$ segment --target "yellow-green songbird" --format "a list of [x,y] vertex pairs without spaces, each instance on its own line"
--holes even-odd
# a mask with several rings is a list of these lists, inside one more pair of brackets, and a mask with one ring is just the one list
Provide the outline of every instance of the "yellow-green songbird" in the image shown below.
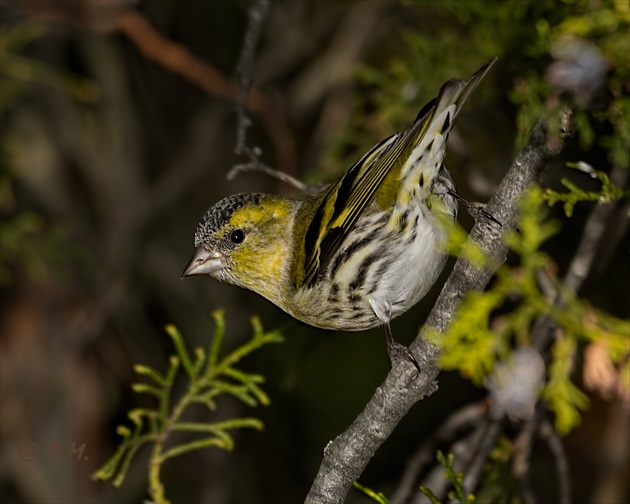
[[418,365],[407,349],[393,340],[389,328],[390,321],[417,303],[430,290],[447,260],[442,248],[447,235],[439,215],[456,218],[458,197],[449,173],[443,164],[448,135],[465,101],[494,63],[495,57],[466,80],[450,80],[443,85],[437,97],[423,107],[412,125],[377,144],[333,184],[308,200],[245,192],[224,198],[209,209],[198,225],[194,240],[196,252],[182,275],[206,275],[256,292],[302,322],[324,329],[355,331],[385,325],[391,362],[405,356]]

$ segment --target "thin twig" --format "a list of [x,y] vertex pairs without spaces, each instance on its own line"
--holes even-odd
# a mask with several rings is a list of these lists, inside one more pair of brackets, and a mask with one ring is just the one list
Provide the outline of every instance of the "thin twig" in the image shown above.
[[[563,281],[564,286],[577,295],[595,264],[595,260],[602,245],[602,240],[618,206],[612,202],[608,204],[596,204],[592,210],[585,224],[581,239],[576,253],[571,262]],[[532,331],[532,338],[536,347],[540,351],[544,350],[550,343],[555,325],[552,320],[547,317],[540,317],[534,324]],[[628,174],[626,169],[615,167],[611,175],[611,179],[617,181],[622,187],[627,182]],[[554,304],[559,307],[564,306],[565,300],[557,294]],[[607,249],[615,247],[615,243],[607,243]]]
[[[592,268],[599,249],[601,245],[601,240],[604,235],[613,215],[614,215],[617,205],[613,203],[606,204],[596,204],[590,214],[584,228],[583,237],[579,245],[577,252],[572,261],[564,281],[565,286],[572,290],[577,294],[587,278],[589,273]],[[628,180],[628,168],[614,167],[610,176],[611,180],[618,181],[622,187]],[[607,247],[611,246],[607,243]]]
[[536,126],[488,205],[487,210],[503,224],[502,228],[482,222],[476,223],[468,239],[473,241],[493,259],[495,264],[482,268],[475,267],[462,257],[458,260],[437,301],[425,325],[410,347],[418,361],[422,363],[423,373],[419,375],[414,367],[403,361],[390,371],[384,383],[378,387],[370,401],[348,429],[327,445],[320,468],[306,499],[306,503],[339,503],[343,501],[352,484],[360,475],[371,458],[414,404],[436,390],[435,379],[439,371],[438,360],[440,351],[422,338],[430,326],[444,332],[466,293],[472,290],[479,291],[484,288],[498,266],[507,257],[507,248],[500,236],[501,231],[514,227],[517,221],[519,200],[528,187],[542,178],[551,159],[559,153],[562,144],[549,145],[549,137],[546,122],[540,121]]
[[[237,102],[241,99],[243,89],[238,87],[235,81],[228,79],[211,65],[191,53],[188,48],[169,39],[158,31],[137,11],[129,9],[120,14],[115,21],[114,28],[130,40],[145,57],[194,84],[210,95]],[[248,111],[260,114],[267,134],[273,143],[278,165],[281,169],[290,170],[295,166],[296,150],[293,135],[277,105],[266,95],[256,88],[247,93],[244,103]],[[269,0],[257,0],[250,10],[250,22],[251,20],[251,11],[262,12],[258,5],[269,4]],[[246,58],[245,64],[251,64]]]
[[226,176],[228,180],[231,180],[242,173],[254,171],[263,173],[267,175],[290,185],[300,191],[309,194],[313,193],[313,188],[287,173],[272,168],[260,162],[256,158],[256,162],[245,163],[233,166]]
[[286,173],[275,169],[261,162],[260,157],[263,151],[257,146],[248,146],[247,141],[247,129],[253,124],[247,113],[247,107],[248,97],[252,89],[253,79],[254,54],[270,4],[270,0],[256,0],[251,6],[248,12],[248,24],[244,38],[237,68],[240,83],[239,96],[236,104],[237,126],[236,143],[233,151],[239,155],[244,155],[249,158],[249,162],[236,165],[228,172],[227,179],[231,180],[241,173],[251,171],[258,171],[287,183],[302,191],[306,191],[308,187],[297,179]]
[[572,502],[570,483],[570,474],[568,461],[562,441],[559,436],[555,431],[548,419],[544,419],[541,423],[539,432],[541,436],[546,442],[555,459],[559,489],[558,504],[571,504]]
[[[485,435],[486,427],[483,422],[475,425],[473,429],[462,437],[454,442],[449,448],[449,452],[453,455],[453,470],[457,473],[462,473],[465,468],[465,461],[472,459],[476,450]],[[444,477],[444,466],[434,458],[432,468],[422,480],[417,488],[416,493],[411,497],[410,502],[417,503],[425,503],[429,500],[419,487],[430,488],[440,501],[447,500],[449,491],[452,489],[452,483],[449,479]]]
[[465,495],[473,492],[481,478],[486,461],[491,451],[497,444],[499,438],[503,432],[505,420],[499,420],[487,419],[487,425],[483,436],[474,456],[466,469],[462,483]]
[[529,479],[530,463],[533,442],[540,417],[537,415],[524,424],[515,441],[515,447],[516,449],[512,465],[512,472],[521,485],[521,495],[525,504],[536,504],[537,500],[534,493]]
[[391,496],[390,501],[396,503],[406,501],[412,493],[419,475],[427,465],[433,462],[435,457],[435,452],[439,444],[450,442],[455,436],[459,432],[480,420],[486,409],[485,402],[478,402],[473,404],[467,405],[450,415],[441,425],[425,442],[421,444],[413,455],[407,462],[406,466],[398,486]]
[[248,23],[243,42],[237,69],[240,84],[239,95],[236,106],[237,118],[237,129],[235,153],[247,155],[253,165],[257,165],[261,150],[256,147],[248,147],[246,143],[247,128],[252,124],[246,113],[247,101],[253,82],[253,68],[255,52],[269,6],[269,0],[255,0],[248,11]]

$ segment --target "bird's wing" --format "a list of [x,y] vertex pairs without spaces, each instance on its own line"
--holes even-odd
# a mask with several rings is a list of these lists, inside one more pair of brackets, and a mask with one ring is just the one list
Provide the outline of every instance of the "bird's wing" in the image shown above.
[[321,198],[307,229],[304,239],[304,265],[302,278],[296,287],[304,285],[311,286],[317,281],[361,213],[372,198],[382,182],[400,157],[401,153],[408,142],[400,138],[405,132],[395,134],[379,143],[345,173],[341,179],[326,190],[325,195]]
[[[318,281],[357,219],[381,186],[389,173],[399,173],[404,167],[414,150],[423,143],[422,140],[428,129],[441,131],[450,129],[464,102],[495,60],[493,59],[481,68],[465,81],[452,79],[442,86],[437,98],[431,101],[421,110],[412,126],[382,141],[374,147],[346,172],[342,178],[324,191],[323,195],[315,199],[317,203],[303,239],[303,254],[298,254],[302,261],[295,265],[293,281],[294,287],[311,286]],[[435,125],[431,122],[436,114],[455,104],[454,111],[451,116],[439,114],[445,124]],[[394,184],[398,183],[397,176],[395,180],[390,177]]]

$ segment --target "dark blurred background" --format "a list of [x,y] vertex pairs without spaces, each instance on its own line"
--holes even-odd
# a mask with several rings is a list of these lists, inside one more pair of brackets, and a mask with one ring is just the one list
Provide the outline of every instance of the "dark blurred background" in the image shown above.
[[[225,399],[212,419],[255,415],[265,422],[264,432],[238,431],[233,453],[210,448],[164,464],[164,483],[173,502],[297,502],[303,500],[317,470],[325,444],[349,425],[390,369],[381,330],[334,334],[303,326],[252,293],[205,278],[179,279],[193,251],[193,233],[200,217],[210,205],[226,195],[244,191],[292,193],[291,188],[261,174],[247,173],[226,181],[230,168],[246,159],[235,155],[237,81],[235,71],[247,25],[247,1],[16,1],[0,3],[1,138],[0,143],[1,286],[1,436],[0,499],[3,503],[66,502],[140,502],[146,494],[146,451],[141,451],[121,488],[90,480],[93,472],[110,456],[119,440],[114,430],[131,408],[151,404],[151,399],[131,393],[134,362],[164,370],[173,349],[163,327],[170,322],[181,330],[189,347],[206,346],[213,332],[212,310],[225,308],[229,349],[250,338],[249,317],[258,313],[266,329],[281,327],[287,342],[264,348],[243,362],[242,368],[264,374],[272,406],[251,411],[235,400]],[[448,163],[461,195],[486,202],[509,166],[527,130],[550,103],[537,97],[569,90],[589,114],[605,110],[615,88],[628,98],[628,2],[580,1],[395,2],[365,1],[328,2],[279,0],[271,4],[255,57],[248,143],[262,148],[262,161],[311,183],[332,181],[374,143],[406,125],[449,77],[465,77],[495,55],[500,59],[466,107],[450,141]],[[608,494],[627,503],[628,440],[627,408],[593,395],[591,409],[566,440],[575,495],[584,503]],[[414,407],[369,465],[360,482],[380,491],[391,493],[412,453],[449,414],[485,395],[455,373],[442,373],[437,392]],[[600,308],[627,319],[630,306],[627,214],[620,213],[617,242],[581,294]],[[543,77],[554,59],[553,42],[563,31],[592,38],[594,55],[604,61],[607,71],[593,74],[587,90],[577,86],[552,89]],[[597,191],[598,183],[562,167],[565,160],[583,160],[606,172],[624,163],[623,150],[612,157],[610,148],[577,135],[553,167],[546,184],[559,188],[559,178],[569,176]],[[547,246],[561,273],[570,261],[592,204],[582,204],[568,220],[557,206],[551,211],[564,228]],[[392,325],[398,339],[406,343],[413,339],[437,295],[448,270],[429,297]],[[544,448],[535,457],[535,483],[543,503],[555,499],[553,464]],[[594,122],[594,135],[610,134],[611,124]],[[365,502],[366,497],[352,491],[347,502]]]

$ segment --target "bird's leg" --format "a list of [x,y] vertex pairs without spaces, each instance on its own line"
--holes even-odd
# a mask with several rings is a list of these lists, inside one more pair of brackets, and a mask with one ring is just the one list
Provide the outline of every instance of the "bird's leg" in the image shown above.
[[501,222],[485,210],[485,204],[482,203],[469,201],[460,196],[458,193],[453,190],[448,190],[448,194],[456,199],[463,204],[469,214],[476,221],[480,218],[485,218],[494,222],[500,226],[502,226]]
[[384,325],[387,344],[387,349],[392,367],[394,366],[397,361],[404,359],[411,361],[419,373],[421,372],[419,364],[413,355],[407,347],[395,341],[393,337],[389,322]]

